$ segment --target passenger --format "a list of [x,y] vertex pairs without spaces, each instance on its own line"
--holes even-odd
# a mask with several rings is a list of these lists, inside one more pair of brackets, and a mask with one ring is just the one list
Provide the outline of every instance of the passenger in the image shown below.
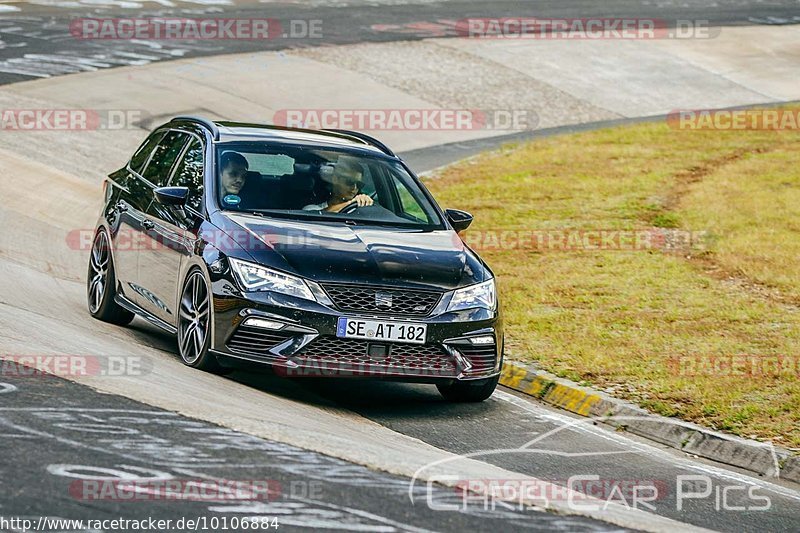
[[248,163],[245,157],[238,153],[233,151],[226,151],[221,155],[219,168],[221,173],[222,194],[223,198],[229,195],[238,196],[246,182],[248,166]]

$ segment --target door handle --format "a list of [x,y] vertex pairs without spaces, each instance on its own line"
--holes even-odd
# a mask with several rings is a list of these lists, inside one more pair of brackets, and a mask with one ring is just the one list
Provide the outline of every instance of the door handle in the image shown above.
[[155,226],[155,225],[152,221],[148,220],[144,220],[142,223],[143,228],[147,230],[152,230]]

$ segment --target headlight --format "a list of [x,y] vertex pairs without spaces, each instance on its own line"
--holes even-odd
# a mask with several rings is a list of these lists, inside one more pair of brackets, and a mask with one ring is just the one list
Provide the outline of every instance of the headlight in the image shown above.
[[231,258],[230,263],[238,281],[246,291],[270,291],[315,301],[314,295],[305,281],[301,278],[241,260]]
[[469,286],[455,291],[446,311],[453,311],[472,308],[485,308],[493,311],[497,306],[495,279],[491,279],[485,282]]

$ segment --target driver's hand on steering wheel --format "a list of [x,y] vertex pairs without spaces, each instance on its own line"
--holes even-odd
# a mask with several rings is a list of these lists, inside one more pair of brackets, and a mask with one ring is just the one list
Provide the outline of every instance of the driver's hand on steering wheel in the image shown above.
[[373,205],[374,201],[369,195],[363,194],[358,194],[353,198],[352,202],[356,203],[358,207],[362,207],[369,206]]

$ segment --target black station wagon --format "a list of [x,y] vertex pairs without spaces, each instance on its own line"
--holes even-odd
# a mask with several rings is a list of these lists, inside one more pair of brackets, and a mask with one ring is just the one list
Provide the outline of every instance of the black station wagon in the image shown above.
[[254,124],[210,121],[199,117],[178,117],[158,128],[141,145],[124,168],[110,174],[104,184],[104,204],[93,241],[87,281],[88,310],[96,318],[124,326],[136,315],[177,336],[179,355],[187,366],[223,374],[241,360],[265,364],[281,375],[372,378],[436,384],[443,397],[455,401],[481,401],[491,396],[497,384],[503,357],[503,330],[494,276],[486,264],[457,235],[473,221],[468,212],[441,209],[408,166],[381,142],[358,132],[335,130],[306,130]]

